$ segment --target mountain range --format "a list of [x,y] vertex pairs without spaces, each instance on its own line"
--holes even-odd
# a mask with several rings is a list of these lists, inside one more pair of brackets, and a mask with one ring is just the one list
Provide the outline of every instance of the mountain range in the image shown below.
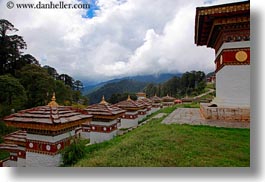
[[174,74],[168,73],[164,73],[166,74],[152,75],[144,75],[120,78],[121,79],[115,79],[93,85],[87,85],[85,86],[83,91],[83,95],[85,95],[89,98],[89,102],[90,104],[97,103],[101,100],[102,96],[104,95],[106,99],[110,98],[112,94],[117,93],[133,93],[142,91],[149,83],[156,83],[156,84],[165,82],[166,81],[175,76],[179,77],[183,74],[179,73]]
[[86,95],[91,93],[99,89],[103,86],[110,83],[115,83],[119,82],[123,80],[132,80],[140,82],[153,83],[161,83],[166,81],[174,76],[176,76],[178,77],[182,75],[182,73],[162,73],[164,74],[152,75],[140,75],[128,77],[126,77],[115,79],[110,80],[103,82],[102,82],[95,84],[85,84],[83,91],[83,95]]

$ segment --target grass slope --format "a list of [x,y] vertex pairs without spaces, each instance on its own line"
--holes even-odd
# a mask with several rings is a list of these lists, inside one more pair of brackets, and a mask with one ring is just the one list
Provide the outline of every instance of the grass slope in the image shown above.
[[[77,167],[84,166],[104,167],[102,166],[113,167],[135,166],[148,167],[155,167],[170,166],[178,167],[201,166],[230,166],[245,167],[250,166],[250,129],[239,129],[219,128],[204,126],[194,126],[173,124],[169,125],[161,124],[162,119],[153,119],[145,125],[142,126],[122,136],[117,137],[110,141],[86,147],[86,156],[75,165]],[[169,113],[175,109],[169,108],[160,112],[163,112]]]

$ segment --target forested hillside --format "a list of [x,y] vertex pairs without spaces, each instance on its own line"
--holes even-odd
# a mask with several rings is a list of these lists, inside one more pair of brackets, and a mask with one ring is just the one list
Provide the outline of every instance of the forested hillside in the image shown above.
[[134,97],[135,93],[144,91],[149,98],[155,95],[162,97],[168,95],[173,96],[177,98],[181,98],[187,96],[193,96],[201,94],[203,92],[206,85],[206,77],[204,72],[200,71],[190,71],[192,72],[187,72],[183,74],[179,77],[175,76],[162,83],[150,83],[137,81],[128,79],[129,80],[123,80],[118,82],[106,84],[99,89],[87,95],[91,104],[99,102],[104,94],[107,101],[114,104],[122,100],[126,99],[127,95],[130,94]]
[[[100,102],[101,99],[103,94],[108,101],[112,96],[112,102],[114,102],[116,101],[114,97],[115,97],[115,93],[117,98],[118,96],[117,94],[129,93],[133,93],[138,92],[143,90],[147,84],[148,83],[136,81],[135,80],[125,79],[127,80],[122,80],[118,82],[112,83],[107,84],[103,86],[99,89],[87,95],[87,96],[89,99],[89,103],[91,104]],[[117,101],[119,100],[118,98]]]
[[206,76],[204,72],[200,71],[193,71],[189,72],[183,73],[181,77],[173,77],[167,81],[161,84],[154,84],[152,83],[148,84],[144,90],[149,97],[156,95],[161,97],[167,95],[169,95],[177,98],[181,98],[185,96],[191,96],[198,95],[203,92],[206,85]]
[[47,65],[42,67],[37,59],[33,56],[29,54],[23,54],[23,52],[28,46],[21,36],[15,34],[18,30],[14,25],[7,20],[0,19],[0,119],[5,116],[11,113],[19,110],[47,104],[49,102],[53,92],[56,92],[56,96],[58,104],[70,105],[79,102],[81,99],[82,82],[73,78],[66,74],[61,74],[57,73],[56,69]]

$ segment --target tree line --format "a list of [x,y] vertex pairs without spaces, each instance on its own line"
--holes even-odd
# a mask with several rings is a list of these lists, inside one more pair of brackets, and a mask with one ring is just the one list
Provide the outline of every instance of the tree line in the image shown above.
[[132,100],[136,100],[137,98],[135,94],[137,92],[142,91],[146,93],[147,97],[151,97],[155,95],[162,97],[167,95],[172,96],[178,98],[182,98],[187,96],[192,97],[200,94],[205,91],[206,83],[206,76],[204,72],[200,71],[193,71],[184,73],[179,76],[175,76],[168,80],[162,83],[157,84],[153,83],[140,82],[132,80],[124,80],[114,83],[110,83],[102,87],[89,95],[90,96],[89,100],[97,99],[95,103],[99,102],[103,94],[109,103],[114,104],[127,99],[128,95],[130,95]]
[[188,96],[193,96],[201,94],[204,90],[206,86],[206,76],[204,72],[200,71],[190,71],[192,72],[187,72],[183,74],[179,77],[173,77],[167,81],[163,83],[159,84],[150,83],[145,87],[144,91],[148,97],[151,97],[155,95],[162,97],[168,95],[178,98],[180,98]]
[[47,104],[50,100],[53,92],[56,92],[56,100],[59,104],[68,105],[80,102],[80,100],[87,102],[86,98],[82,97],[81,90],[83,89],[83,85],[81,81],[77,80],[66,74],[59,74],[56,69],[47,65],[42,67],[37,59],[33,56],[29,54],[24,54],[22,51],[26,49],[27,45],[22,36],[14,34],[19,30],[13,26],[8,20],[0,19],[0,118],[10,114],[11,113],[19,110]]
[[90,104],[100,103],[98,102],[100,102],[103,95],[107,101],[113,104],[118,102],[122,100],[123,99],[127,98],[128,94],[126,95],[123,93],[135,93],[143,90],[143,88],[148,84],[145,82],[140,82],[135,80],[129,79],[125,79],[120,81],[112,83],[109,83],[105,85],[91,93],[87,95]]

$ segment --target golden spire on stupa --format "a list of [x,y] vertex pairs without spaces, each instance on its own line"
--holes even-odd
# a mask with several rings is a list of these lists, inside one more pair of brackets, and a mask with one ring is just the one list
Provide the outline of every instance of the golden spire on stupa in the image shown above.
[[53,107],[58,107],[59,106],[57,102],[56,101],[55,92],[53,92],[53,95],[51,100],[48,104],[48,106]]
[[128,101],[132,100],[131,99],[129,94],[127,100]]
[[101,102],[98,104],[108,104],[108,101],[107,103],[103,94]]

